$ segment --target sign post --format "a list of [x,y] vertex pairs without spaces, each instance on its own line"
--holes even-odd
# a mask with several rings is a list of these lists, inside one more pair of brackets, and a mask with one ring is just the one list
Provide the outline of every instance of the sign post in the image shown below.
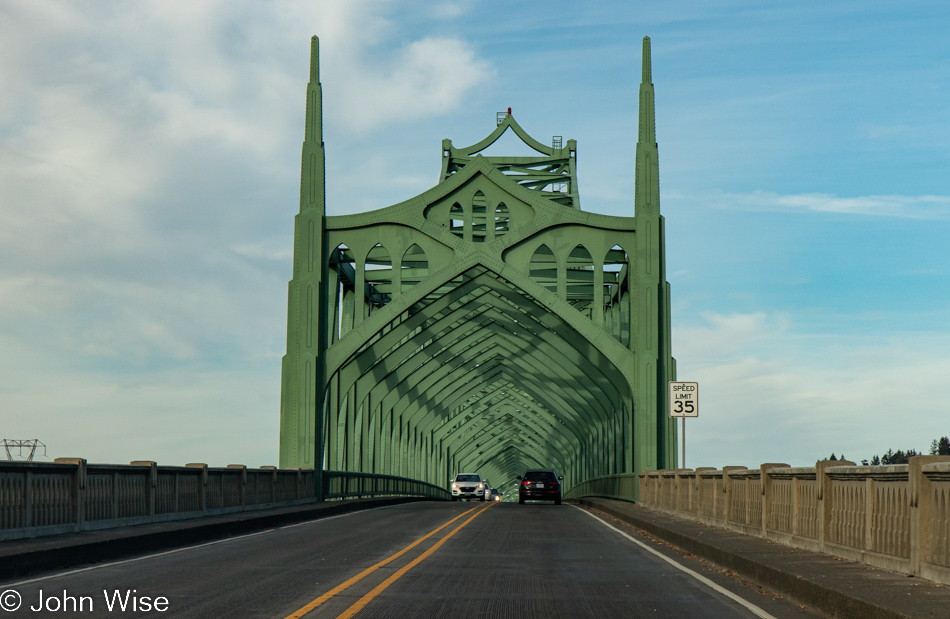
[[682,455],[681,468],[685,468],[686,457],[685,424],[686,417],[698,417],[698,382],[670,381],[668,394],[669,414],[671,418],[682,417]]

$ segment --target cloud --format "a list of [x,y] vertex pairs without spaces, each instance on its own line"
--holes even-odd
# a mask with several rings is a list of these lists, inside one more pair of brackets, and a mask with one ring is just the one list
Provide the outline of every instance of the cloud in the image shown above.
[[805,211],[876,217],[888,217],[910,219],[938,220],[950,219],[950,196],[929,195],[913,196],[891,195],[844,197],[828,194],[814,193],[785,195],[769,192],[758,191],[750,193],[722,193],[691,197],[714,207],[737,210],[798,212]]
[[287,246],[283,244],[250,243],[231,247],[235,253],[245,257],[258,260],[279,261],[290,261],[293,257],[292,247]]
[[[352,129],[366,131],[388,123],[413,121],[422,118],[443,115],[456,110],[474,88],[489,81],[495,75],[489,64],[477,58],[474,48],[457,38],[426,37],[391,51],[371,65],[363,59],[356,57],[347,63],[348,79],[336,83],[339,93],[339,100],[328,112]],[[339,68],[330,68],[331,74],[338,75]]]
[[461,0],[463,1],[450,2],[446,1],[440,2],[436,2],[431,8],[436,18],[449,20],[458,18],[470,11],[475,3],[473,0]]
[[83,457],[92,462],[127,463],[136,460],[155,460],[164,465],[182,465],[189,462],[204,462],[216,467],[238,462],[250,466],[277,464],[279,385],[279,369],[258,367],[241,369],[175,368],[130,376],[117,372],[108,377],[96,372],[36,372],[31,364],[48,361],[29,348],[10,347],[11,343],[0,339],[0,345],[19,354],[19,363],[0,357],[0,388],[2,400],[4,438],[37,439],[46,444],[49,459],[60,457]]
[[673,327],[673,348],[680,380],[697,380],[700,384],[700,418],[687,421],[687,466],[757,465],[766,462],[784,462],[794,465],[809,465],[833,452],[859,461],[892,448],[925,450],[932,439],[948,433],[942,422],[950,417],[950,405],[933,395],[933,385],[942,384],[950,370],[950,335],[943,333],[895,333],[878,336],[840,336],[805,333],[787,317],[760,313],[727,315],[707,314],[703,323]]
[[[280,358],[284,345],[287,280],[291,277],[292,229],[299,179],[299,158],[310,35],[321,35],[321,61],[329,123],[351,133],[451,113],[493,73],[470,44],[458,37],[411,34],[396,23],[401,8],[380,0],[302,0],[277,3],[228,3],[218,0],[99,4],[44,0],[15,0],[0,5],[0,195],[0,408],[5,436],[43,439],[53,456],[74,455],[119,462],[150,457],[170,464],[198,460],[224,464],[248,454],[248,465],[276,461]],[[460,3],[436,17],[449,20],[465,9]]]

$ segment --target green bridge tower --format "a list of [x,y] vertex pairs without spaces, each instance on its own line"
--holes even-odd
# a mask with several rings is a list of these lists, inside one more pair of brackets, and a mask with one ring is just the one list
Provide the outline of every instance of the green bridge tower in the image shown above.
[[[289,283],[287,352],[282,361],[280,425],[280,466],[393,474],[443,485],[455,471],[477,471],[501,488],[526,468],[554,467],[565,476],[566,487],[597,476],[676,466],[676,427],[666,415],[666,381],[675,379],[675,360],[671,357],[669,285],[665,274],[664,219],[661,215],[649,38],[644,38],[632,217],[613,217],[580,210],[576,141],[554,137],[549,146],[534,139],[507,113],[499,113],[493,130],[482,141],[459,149],[448,139],[441,143],[441,178],[434,187],[406,201],[358,215],[327,216],[318,39],[313,37],[301,169],[300,208],[295,220],[293,278]],[[484,156],[480,154],[509,129],[536,153],[532,156]]]

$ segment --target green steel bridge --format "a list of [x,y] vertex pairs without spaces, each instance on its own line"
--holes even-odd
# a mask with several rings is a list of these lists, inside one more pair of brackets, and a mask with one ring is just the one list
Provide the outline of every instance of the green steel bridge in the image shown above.
[[[576,142],[555,136],[548,145],[530,136],[509,113],[499,113],[492,131],[482,140],[463,148],[443,139],[439,184],[410,199],[381,209],[353,215],[327,216],[318,38],[313,37],[301,169],[300,208],[295,220],[293,280],[289,282],[287,348],[282,364],[280,427],[280,468],[296,467],[402,476],[440,485],[458,471],[478,471],[496,487],[505,487],[527,468],[554,468],[565,476],[565,489],[594,477],[676,466],[676,429],[667,415],[666,385],[676,374],[670,343],[669,285],[665,275],[664,219],[661,215],[649,38],[644,38],[634,185],[629,218],[583,212],[578,187]],[[480,154],[509,130],[536,153],[532,156],[487,156]]]
[[[111,601],[132,599],[140,612],[175,610],[175,617],[257,617],[450,616],[587,617],[660,615],[680,617],[945,616],[950,592],[912,581],[950,582],[950,463],[947,456],[916,456],[907,465],[868,467],[841,460],[794,468],[785,464],[670,470],[676,468],[676,428],[666,413],[667,382],[675,378],[669,331],[669,285],[665,280],[664,221],[660,214],[649,39],[644,39],[632,217],[613,217],[581,211],[574,140],[539,143],[505,112],[485,139],[461,149],[443,140],[440,183],[414,198],[370,213],[326,217],[317,38],[313,39],[302,162],[301,202],[295,225],[294,275],[289,287],[287,352],[282,365],[280,467],[161,466],[152,461],[95,465],[81,458],[0,463],[0,606],[5,611],[112,613]],[[458,471],[476,472],[505,489],[527,468],[553,467],[564,475],[565,497],[580,508],[489,502],[475,506],[448,501],[447,478]],[[509,129],[537,154],[526,158],[481,155]],[[591,508],[651,533],[640,539],[598,517]]]

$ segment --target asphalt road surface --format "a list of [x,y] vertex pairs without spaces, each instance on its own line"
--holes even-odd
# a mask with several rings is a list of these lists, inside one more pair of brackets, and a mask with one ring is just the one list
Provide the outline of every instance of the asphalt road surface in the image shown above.
[[461,502],[418,502],[316,520],[215,542],[57,573],[0,586],[0,617],[173,617],[183,619],[275,619],[332,617],[387,618],[424,617],[560,618],[683,617],[813,617],[817,615],[638,534],[634,529],[596,519],[588,512],[570,505]]

